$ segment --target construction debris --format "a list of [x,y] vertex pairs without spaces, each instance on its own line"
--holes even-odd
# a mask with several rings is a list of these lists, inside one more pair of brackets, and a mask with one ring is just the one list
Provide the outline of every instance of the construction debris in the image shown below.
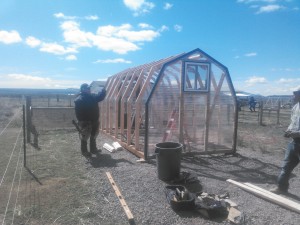
[[195,195],[192,193],[188,192],[186,188],[184,186],[178,185],[167,185],[165,188],[165,194],[168,202],[173,210],[177,211],[184,210],[194,210],[195,206]]
[[228,215],[227,219],[231,222],[235,224],[242,224],[244,219],[244,214],[242,213],[237,209],[233,207],[231,207],[230,206]]
[[136,161],[141,163],[145,163],[147,161],[145,159],[141,158],[139,159],[136,160]]
[[122,150],[122,146],[117,142],[113,142],[112,145],[116,151]]
[[123,149],[121,145],[117,142],[113,142],[112,145],[111,145],[107,143],[104,144],[103,147],[105,149],[112,153],[116,151],[119,151]]
[[224,217],[228,215],[228,203],[218,195],[214,194],[210,194],[203,192],[198,195],[195,203],[196,205],[196,209],[199,213],[205,217],[210,219],[218,217]]
[[116,151],[115,148],[107,143],[106,142],[103,146],[103,148],[112,153]]

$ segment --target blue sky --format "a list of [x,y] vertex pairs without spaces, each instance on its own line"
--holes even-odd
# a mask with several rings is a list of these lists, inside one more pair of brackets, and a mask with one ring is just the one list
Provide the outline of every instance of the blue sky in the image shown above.
[[228,68],[236,90],[265,95],[280,94],[289,94],[300,87],[300,0],[294,0],[126,0],[0,0],[0,88],[62,88],[77,87],[83,82],[90,82],[94,80],[103,80],[125,69],[147,63],[184,52],[199,48],[220,62]]

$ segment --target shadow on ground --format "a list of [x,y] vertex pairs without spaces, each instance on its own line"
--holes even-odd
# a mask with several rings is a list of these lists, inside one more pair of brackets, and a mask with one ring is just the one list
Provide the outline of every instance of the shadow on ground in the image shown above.
[[92,167],[96,168],[105,167],[115,167],[120,163],[127,163],[131,164],[133,163],[125,159],[116,159],[112,158],[110,154],[107,154],[99,153],[95,155],[97,156],[95,157],[96,156],[88,157],[87,156],[88,162],[89,163],[90,163]]
[[253,158],[249,158],[242,155],[237,154],[234,156],[230,156],[228,155],[204,157],[198,156],[188,156],[183,158],[181,165],[182,170],[187,170],[191,171],[195,173],[200,177],[205,177],[221,181],[225,181],[228,179],[234,179],[240,182],[267,183],[275,183],[280,167],[270,163],[264,162],[258,159]]

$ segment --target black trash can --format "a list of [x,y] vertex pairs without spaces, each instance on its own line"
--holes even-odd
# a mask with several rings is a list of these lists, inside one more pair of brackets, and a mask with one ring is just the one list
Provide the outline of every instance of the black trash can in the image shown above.
[[180,174],[181,160],[182,146],[183,148],[182,144],[173,142],[164,142],[162,143],[157,143],[155,149],[156,157],[158,174],[158,178],[164,181],[168,181],[173,180],[177,178],[179,178]]

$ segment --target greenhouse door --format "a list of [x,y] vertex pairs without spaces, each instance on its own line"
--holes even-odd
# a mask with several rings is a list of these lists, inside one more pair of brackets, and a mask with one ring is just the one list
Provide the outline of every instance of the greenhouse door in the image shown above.
[[208,124],[206,120],[209,111],[209,101],[210,79],[210,63],[196,62],[188,61],[184,63],[183,74],[182,73],[183,83],[182,81],[183,86],[182,90],[183,90],[180,107],[180,139],[182,143],[185,143],[187,151],[206,151],[207,141],[207,130]]

